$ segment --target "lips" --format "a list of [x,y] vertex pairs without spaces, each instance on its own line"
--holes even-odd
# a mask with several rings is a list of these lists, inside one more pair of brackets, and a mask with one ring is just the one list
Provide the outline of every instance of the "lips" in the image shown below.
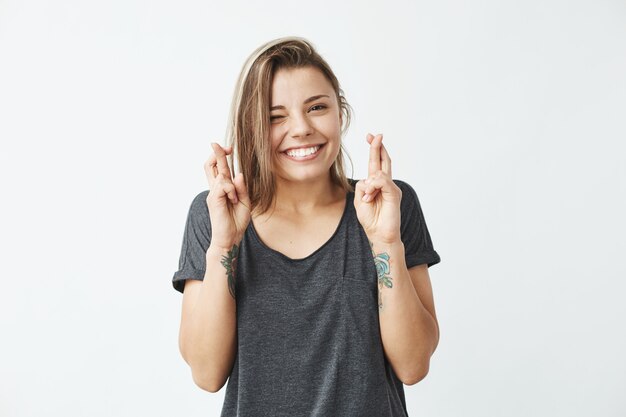
[[290,151],[300,149],[306,149],[311,148],[316,146],[320,146],[320,148],[326,144],[320,143],[316,144],[314,144],[306,145],[295,147],[288,148],[281,152],[285,153],[288,151]]
[[290,148],[282,153],[287,159],[294,161],[302,162],[307,161],[314,159],[319,155],[321,150],[325,144],[321,144],[317,145],[313,145],[305,146],[294,148]]

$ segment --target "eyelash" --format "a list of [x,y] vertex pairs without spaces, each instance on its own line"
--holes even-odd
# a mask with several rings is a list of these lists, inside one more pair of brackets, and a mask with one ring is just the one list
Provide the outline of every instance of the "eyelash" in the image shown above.
[[[321,107],[320,111],[321,110],[325,109],[328,107],[322,104],[318,104],[311,107],[312,110],[315,107]],[[270,119],[270,121],[272,121],[278,118],[281,118],[285,116],[271,116]]]

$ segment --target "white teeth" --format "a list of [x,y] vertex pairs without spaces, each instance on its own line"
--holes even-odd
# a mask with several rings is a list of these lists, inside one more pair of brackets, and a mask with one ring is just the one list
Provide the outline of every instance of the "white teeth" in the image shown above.
[[296,157],[304,157],[312,154],[318,151],[320,147],[321,146],[313,146],[315,147],[307,148],[299,148],[301,149],[290,150],[286,152],[289,156]]

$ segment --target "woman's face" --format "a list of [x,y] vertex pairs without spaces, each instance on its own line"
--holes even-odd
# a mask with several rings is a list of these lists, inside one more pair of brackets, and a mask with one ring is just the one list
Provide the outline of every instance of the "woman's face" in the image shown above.
[[281,69],[276,72],[272,83],[270,122],[270,134],[272,153],[273,170],[276,177],[289,181],[300,181],[317,179],[327,177],[340,149],[341,133],[341,117],[336,95],[330,83],[319,69],[311,67],[292,69]]

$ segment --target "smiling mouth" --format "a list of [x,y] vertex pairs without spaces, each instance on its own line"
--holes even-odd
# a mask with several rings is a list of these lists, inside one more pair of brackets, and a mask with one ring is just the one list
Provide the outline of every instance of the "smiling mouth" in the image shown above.
[[323,145],[316,145],[311,147],[305,148],[291,149],[283,152],[288,156],[298,158],[302,158],[310,156],[315,154],[325,145],[321,144]]

